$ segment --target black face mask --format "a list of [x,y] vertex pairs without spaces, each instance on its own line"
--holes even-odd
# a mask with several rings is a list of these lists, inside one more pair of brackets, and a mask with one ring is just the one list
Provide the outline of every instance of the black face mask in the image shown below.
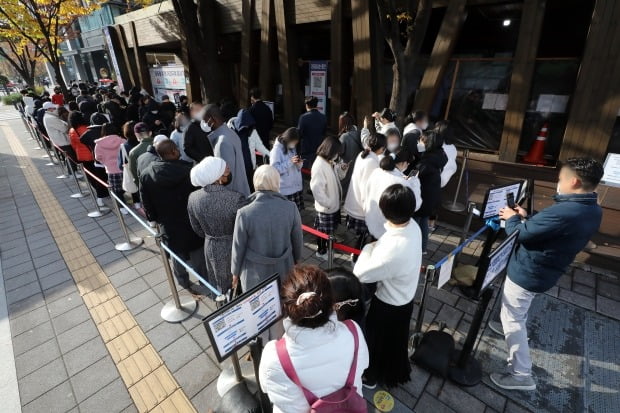
[[221,185],[225,186],[229,185],[232,181],[232,173],[229,173],[229,176],[228,174],[226,182]]

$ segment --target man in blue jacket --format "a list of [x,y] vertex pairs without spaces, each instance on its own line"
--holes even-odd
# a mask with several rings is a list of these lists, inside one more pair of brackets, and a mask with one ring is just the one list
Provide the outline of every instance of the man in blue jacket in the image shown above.
[[301,149],[300,154],[304,162],[304,168],[311,168],[316,156],[316,152],[319,146],[325,137],[327,126],[327,117],[317,109],[318,103],[318,98],[311,96],[305,97],[306,112],[300,116],[298,123],[298,130],[300,137]]
[[532,301],[537,293],[542,293],[552,288],[600,226],[603,211],[597,203],[596,188],[603,175],[603,168],[600,162],[592,159],[580,158],[572,158],[563,164],[559,174],[555,204],[530,217],[524,209],[518,206],[514,209],[506,207],[500,210],[500,218],[506,221],[505,229],[508,235],[519,230],[518,244],[508,264],[507,275],[503,290],[501,312],[501,328],[491,325],[492,329],[498,333],[503,332],[508,348],[508,368],[506,372],[491,374],[490,378],[498,387],[511,390],[535,390],[536,386],[531,374],[532,362],[529,351],[526,327],[527,314]]

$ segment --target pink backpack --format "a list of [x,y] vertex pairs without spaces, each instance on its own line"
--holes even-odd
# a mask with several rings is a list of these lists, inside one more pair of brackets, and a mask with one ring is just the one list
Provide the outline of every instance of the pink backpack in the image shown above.
[[358,394],[354,382],[357,363],[359,340],[357,330],[353,322],[345,319],[344,323],[354,336],[354,355],[352,364],[346,381],[344,387],[322,398],[319,398],[301,384],[294,368],[286,347],[284,337],[276,342],[276,349],[279,360],[286,374],[295,384],[301,388],[307,401],[311,407],[310,413],[367,413],[367,404],[365,399]]

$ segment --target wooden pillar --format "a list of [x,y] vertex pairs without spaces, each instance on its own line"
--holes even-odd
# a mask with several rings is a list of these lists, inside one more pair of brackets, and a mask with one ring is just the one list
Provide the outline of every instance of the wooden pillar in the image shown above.
[[200,76],[197,71],[192,69],[192,65],[189,54],[187,44],[181,30],[181,59],[183,63],[185,77],[189,82],[186,86],[187,97],[189,102],[202,101],[202,92]]
[[467,15],[466,7],[466,0],[454,0],[449,2],[429,59],[428,65],[422,78],[419,90],[416,95],[413,110],[421,110],[430,111],[438,89],[441,83],[453,49],[457,41],[462,25],[465,20]]
[[355,96],[357,122],[361,125],[364,117],[373,113],[374,109],[375,95],[373,91],[372,61],[373,41],[371,34],[371,27],[370,0],[351,0],[354,59],[353,77],[354,81],[353,95]]
[[274,101],[275,95],[274,85],[273,83],[271,51],[271,25],[273,14],[272,0],[262,0],[261,19],[261,31],[260,54],[260,59],[259,84],[264,99],[267,100]]
[[343,94],[343,83],[344,79],[343,70],[343,59],[344,55],[343,50],[344,25],[343,18],[343,0],[331,0],[331,56],[329,68],[331,92],[330,107],[330,122],[332,130],[338,132],[338,122],[340,113],[343,111],[343,104],[342,100]]
[[242,0],[242,19],[241,44],[240,74],[239,81],[239,87],[238,100],[240,107],[248,107],[249,102],[250,75],[252,56],[252,35],[254,0]]
[[298,108],[302,105],[299,88],[299,73],[298,69],[296,47],[297,43],[295,34],[294,23],[287,21],[286,5],[289,2],[285,0],[274,0],[274,8],[277,33],[280,70],[283,88],[284,122],[290,125],[295,123],[299,114]]
[[575,90],[570,107],[568,120],[559,157],[561,161],[571,157],[590,156],[603,161],[620,106],[620,51],[618,47],[620,43],[620,26],[617,22],[620,18],[620,2],[613,0],[596,0],[595,5]]
[[513,63],[508,99],[499,151],[499,159],[503,161],[512,162],[516,161],[525,113],[531,93],[531,83],[535,67],[537,52],[545,10],[546,0],[525,0],[519,30],[519,35]]
[[[131,60],[129,57],[127,41],[125,35],[123,26],[119,24],[120,25],[111,26],[115,31],[117,36],[119,48],[122,54],[124,65],[126,70],[127,78],[123,81],[129,81],[131,86],[136,84],[134,73],[134,68]],[[125,89],[128,90],[131,88],[125,85]]]
[[141,49],[139,45],[135,24],[132,20],[129,24],[132,37],[133,45],[134,58],[136,63],[138,78],[141,88],[152,94],[153,92],[145,54]]

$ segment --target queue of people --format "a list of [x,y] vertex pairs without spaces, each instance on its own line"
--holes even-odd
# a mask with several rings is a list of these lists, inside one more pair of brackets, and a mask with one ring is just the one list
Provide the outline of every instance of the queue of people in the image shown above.
[[[409,328],[422,260],[444,187],[456,171],[456,149],[451,141],[449,124],[441,122],[429,129],[428,115],[420,110],[411,113],[401,134],[395,122],[397,115],[387,108],[365,119],[360,130],[348,112],[339,117],[339,137],[326,136],[327,121],[313,96],[305,99],[306,113],[300,117],[298,127],[290,127],[270,141],[273,116],[257,88],[250,91],[250,107],[240,109],[235,118],[224,105],[181,102],[178,108],[164,96],[161,103],[133,88],[126,100],[110,92],[99,102],[83,89],[74,101],[80,106],[63,115],[57,103],[43,102],[42,128],[66,154],[107,184],[118,198],[130,197],[134,207],[159,229],[165,243],[219,291],[235,294],[249,290],[274,273],[280,275],[285,318],[262,335],[267,341],[259,368],[261,386],[273,403],[275,412],[306,413],[327,399],[346,395],[349,411],[366,411],[361,388],[393,387],[410,380],[411,368],[408,358]],[[510,354],[509,371],[490,377],[501,388],[530,390],[534,387],[524,322],[533,296],[550,288],[601,222],[594,191],[603,174],[599,162],[573,159],[561,170],[556,205],[530,218],[520,207],[502,210],[500,217],[506,220],[506,232],[519,231],[519,247],[510,262],[508,279],[503,291],[501,325],[494,328],[505,334]],[[340,267],[325,274],[319,267],[301,265],[303,241],[301,214],[304,208],[303,167],[310,168],[309,190],[314,197],[314,229],[333,236],[345,212],[347,227],[357,235],[356,247],[362,250],[351,271]],[[194,294],[203,294],[182,265],[172,259],[172,269],[179,285]],[[100,203],[108,196],[107,189],[88,176]],[[315,255],[327,260],[327,241],[319,236]],[[556,248],[545,242],[551,235],[567,239]],[[585,226],[570,226],[583,214],[593,217]],[[548,250],[562,259],[549,258]]]

